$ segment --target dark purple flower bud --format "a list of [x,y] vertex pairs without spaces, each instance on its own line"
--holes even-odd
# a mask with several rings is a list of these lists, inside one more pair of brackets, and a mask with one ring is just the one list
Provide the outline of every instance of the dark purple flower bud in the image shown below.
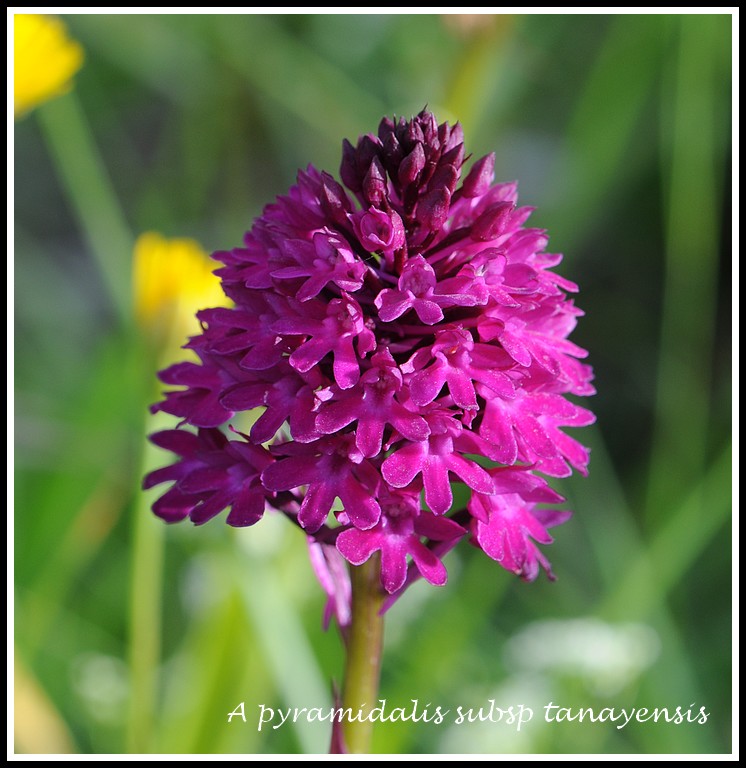
[[426,160],[424,151],[421,143],[417,143],[412,150],[401,162],[398,172],[398,180],[403,188],[416,183],[420,174],[424,168]]
[[340,175],[344,184],[353,192],[359,192],[361,189],[361,180],[358,169],[356,150],[347,139],[343,139],[343,155],[340,170]]
[[378,206],[386,199],[387,195],[386,173],[379,160],[376,156],[371,163],[363,181],[362,191],[367,202],[372,205]]
[[460,123],[457,122],[450,130],[450,135],[446,142],[442,142],[445,153],[456,146],[464,144],[464,138],[463,129]]
[[414,120],[407,123],[404,133],[404,137],[399,139],[407,151],[410,151],[416,143],[424,143],[425,139],[421,126]]
[[421,127],[424,135],[424,140],[427,145],[436,149],[440,148],[438,124],[435,116],[431,113],[424,110],[418,116],[418,123]]
[[464,148],[463,144],[459,144],[446,151],[441,157],[439,165],[442,166],[454,166],[460,173],[461,166],[463,165],[464,155]]
[[378,159],[382,148],[381,143],[377,137],[369,134],[363,136],[359,139],[356,152],[357,156],[358,168],[362,171],[366,171],[374,159]]
[[513,204],[509,202],[501,202],[492,206],[482,213],[473,225],[471,235],[474,240],[483,241],[493,240],[503,233],[507,226],[514,208]]
[[495,155],[492,153],[481,158],[475,162],[464,180],[461,190],[464,197],[471,198],[478,197],[484,194],[489,188],[492,182],[494,175],[494,171]]
[[458,182],[460,174],[459,170],[459,166],[449,165],[439,165],[428,184],[428,190],[434,190],[440,188],[446,188],[452,196]]
[[432,232],[437,231],[445,222],[448,216],[451,195],[447,188],[441,188],[433,190],[425,195],[418,204],[417,209],[417,220],[428,230]]
[[389,133],[383,141],[383,159],[384,165],[392,179],[397,179],[397,169],[398,169],[403,157],[403,152],[400,144],[394,133]]
[[384,116],[379,124],[378,132],[378,136],[381,142],[385,142],[385,140],[389,135],[393,135],[396,126],[393,120],[389,116]]
[[348,198],[342,186],[328,173],[322,173],[321,205],[324,211],[336,224],[343,224],[346,220],[347,213],[353,210]]
[[446,147],[449,141],[451,133],[451,129],[450,125],[446,122],[438,126],[438,136],[439,142],[442,147]]

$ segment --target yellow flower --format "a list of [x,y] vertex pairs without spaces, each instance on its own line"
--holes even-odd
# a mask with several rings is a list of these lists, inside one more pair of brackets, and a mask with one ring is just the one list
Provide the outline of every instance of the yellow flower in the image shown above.
[[228,301],[221,288],[219,280],[211,271],[217,266],[196,241],[186,238],[167,239],[155,232],[146,232],[139,237],[134,248],[134,298],[136,318],[142,327],[163,341],[181,339],[199,333],[200,327],[194,316],[198,309],[227,305]]
[[14,85],[15,117],[22,115],[45,101],[67,92],[72,86],[71,78],[82,66],[84,55],[83,48],[75,41],[68,37],[66,27],[59,19],[37,14],[14,14]]

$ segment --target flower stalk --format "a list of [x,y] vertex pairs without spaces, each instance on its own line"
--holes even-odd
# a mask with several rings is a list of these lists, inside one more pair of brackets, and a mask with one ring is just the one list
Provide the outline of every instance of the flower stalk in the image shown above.
[[[370,753],[373,722],[367,718],[378,698],[383,643],[384,625],[381,610],[385,594],[380,585],[380,557],[377,553],[361,565],[350,567],[352,590],[352,616],[347,638],[347,654],[342,704],[344,712],[349,712],[349,717],[344,718],[342,730],[346,751],[355,754]],[[353,718],[359,711],[362,715],[361,719]]]

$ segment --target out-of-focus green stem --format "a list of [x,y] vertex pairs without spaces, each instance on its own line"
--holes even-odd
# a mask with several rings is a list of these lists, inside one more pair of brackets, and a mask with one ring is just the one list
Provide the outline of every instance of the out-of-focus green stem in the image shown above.
[[[126,731],[126,747],[129,754],[151,753],[156,750],[156,717],[160,683],[163,575],[165,544],[165,524],[153,515],[150,506],[157,491],[140,492],[136,492],[132,523],[130,568],[128,661],[130,686],[130,695]],[[164,463],[163,452],[147,440],[143,440],[136,480],[139,487],[144,476]],[[143,363],[143,370],[154,370],[159,354],[147,344],[137,344],[133,338],[129,351]],[[159,431],[171,426],[169,418],[163,413],[148,416],[140,434]],[[145,384],[140,391],[143,404],[152,398],[151,387]],[[171,353],[167,348],[159,350],[162,357]]]
[[[130,574],[129,645],[130,696],[127,726],[127,750],[130,754],[152,752],[158,689],[161,642],[162,584],[164,540],[164,524],[150,513],[148,495],[140,493],[137,498],[133,528]],[[143,451],[142,476],[163,461],[159,452],[148,442]]]
[[131,317],[131,264],[133,239],[83,111],[74,91],[38,107],[36,113],[60,179],[74,213],[97,261],[105,284],[121,321],[125,322]]
[[347,656],[342,706],[344,710],[352,710],[343,722],[343,735],[347,752],[355,754],[370,753],[373,722],[367,719],[354,720],[360,710],[364,718],[369,714],[378,698],[383,641],[383,618],[380,613],[384,597],[380,584],[380,556],[376,555],[360,566],[351,567],[352,601],[352,616],[347,643]]

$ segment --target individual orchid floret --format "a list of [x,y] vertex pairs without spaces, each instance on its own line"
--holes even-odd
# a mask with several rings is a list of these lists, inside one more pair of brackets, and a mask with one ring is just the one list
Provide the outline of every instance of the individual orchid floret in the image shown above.
[[380,517],[380,506],[371,493],[371,478],[375,479],[376,472],[357,450],[351,434],[337,437],[326,437],[309,444],[291,443],[273,445],[273,452],[282,458],[269,466],[262,476],[262,482],[268,491],[289,491],[300,486],[307,486],[298,515],[300,525],[312,534],[323,525],[336,497],[340,499],[347,516],[355,526],[364,529],[372,527]]
[[330,282],[345,291],[355,291],[361,287],[367,267],[352,251],[348,244],[331,232],[318,232],[313,235],[312,244],[302,240],[289,240],[283,244],[282,250],[290,264],[273,270],[271,274],[273,278],[280,280],[294,280],[303,279],[295,294],[296,298],[301,301],[306,301],[317,296]]
[[[446,384],[454,403],[462,409],[478,409],[475,383],[481,383],[497,395],[509,398],[514,395],[514,385],[506,370],[504,350],[498,347],[475,343],[470,332],[462,328],[454,328],[439,333],[431,347],[418,350],[404,369],[417,371],[411,379],[412,398],[417,405],[426,406],[435,399]],[[423,364],[431,360],[432,364],[422,368]]]
[[351,528],[341,532],[337,540],[337,549],[352,565],[361,565],[375,552],[381,552],[381,583],[390,594],[401,588],[406,578],[409,556],[422,576],[433,585],[444,585],[448,576],[441,560],[421,542],[423,536],[432,541],[446,541],[459,538],[467,532],[456,522],[446,517],[439,517],[420,509],[419,493],[403,491],[384,492],[381,496],[382,515],[377,525],[373,528],[366,530]]
[[493,493],[493,485],[488,473],[475,462],[464,457],[473,447],[459,422],[442,412],[435,411],[428,416],[430,435],[427,439],[417,442],[408,441],[384,460],[381,469],[383,477],[392,488],[406,488],[421,474],[425,492],[425,501],[435,514],[441,515],[449,511],[453,499],[450,482],[449,472],[476,491],[488,494]]
[[380,210],[373,206],[366,210],[361,210],[348,215],[353,227],[354,232],[361,245],[366,251],[383,254],[389,258],[406,244],[406,232],[401,218],[397,212],[393,210],[387,212]]
[[342,391],[320,407],[316,421],[317,428],[324,434],[334,434],[356,421],[355,435],[357,447],[365,457],[373,457],[381,453],[385,429],[388,424],[403,437],[415,441],[425,440],[431,431],[423,416],[406,408],[396,397],[403,389],[403,376],[389,351],[384,348],[371,357],[371,366],[361,378],[360,385],[352,390]]
[[533,581],[538,574],[540,565],[546,572],[549,578],[554,579],[550,564],[534,543],[549,544],[553,541],[546,529],[560,524],[569,519],[570,513],[566,511],[537,509],[533,503],[526,502],[521,496],[510,494],[486,496],[479,494],[474,494],[469,504],[469,508],[474,518],[472,528],[476,542],[487,555],[526,581]]
[[172,451],[181,457],[177,463],[150,473],[143,482],[146,489],[167,481],[175,481],[174,486],[154,504],[153,512],[167,522],[176,522],[187,517],[197,525],[204,524],[228,507],[232,507],[226,521],[229,525],[240,527],[253,525],[264,515],[266,490],[260,481],[260,474],[274,462],[271,454],[261,447],[253,445],[246,440],[228,440],[218,429],[200,429],[197,434],[181,430],[168,430],[151,435],[151,441],[159,447]]
[[344,558],[335,545],[316,540],[313,536],[308,536],[309,559],[317,579],[327,595],[327,602],[324,609],[323,622],[324,629],[328,628],[333,617],[339,626],[344,633],[351,621],[351,587],[348,569],[348,561]]
[[375,335],[366,327],[364,314],[359,304],[344,292],[341,298],[332,299],[326,307],[323,318],[314,318],[304,314],[302,306],[297,308],[298,312],[295,316],[278,319],[271,328],[277,333],[306,338],[290,356],[289,362],[298,372],[307,373],[329,353],[333,355],[333,377],[341,389],[348,389],[356,384],[360,376],[360,357],[375,349]]

